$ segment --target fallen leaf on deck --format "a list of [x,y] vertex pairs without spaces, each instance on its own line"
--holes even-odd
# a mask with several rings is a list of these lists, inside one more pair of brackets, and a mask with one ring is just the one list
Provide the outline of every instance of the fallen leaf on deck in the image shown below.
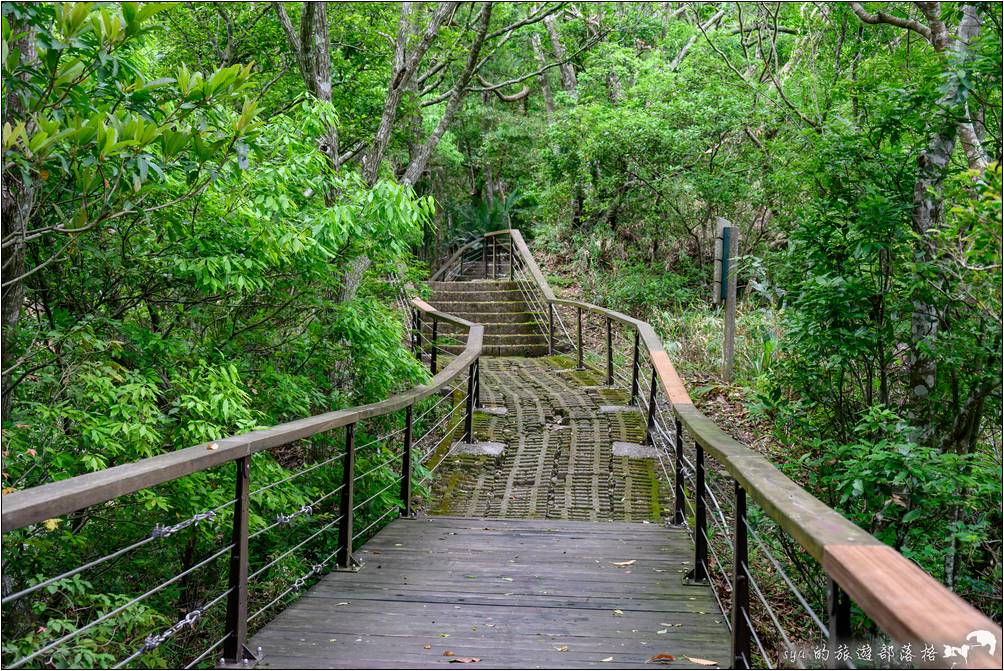
[[700,658],[696,658],[685,656],[686,659],[693,663],[706,666],[716,666],[720,664],[716,661],[714,661]]
[[457,657],[450,660],[450,663],[473,663],[480,662],[482,658],[464,657]]
[[567,645],[562,645],[560,646],[555,646],[557,647],[555,649],[559,652],[567,652],[569,648],[568,647]]
[[513,582],[514,580],[513,578],[509,577],[503,577],[502,580],[509,582]]
[[661,663],[666,663],[670,662],[675,661],[676,658],[672,655],[667,653],[660,653],[649,658],[648,662]]
[[655,632],[658,634],[663,634],[667,633],[668,629],[662,629]]
[[350,605],[350,602],[339,602],[334,605],[339,606]]
[[452,657],[450,656],[455,656],[454,652],[450,650],[444,650],[444,651],[441,656]]
[[612,662],[614,658],[611,656],[609,656],[599,661],[604,662]]
[[612,566],[625,567],[630,566],[637,562],[635,561],[637,560],[627,560],[629,561],[617,562],[612,562]]
[[618,617],[624,616],[624,612],[620,609],[614,609],[613,612],[613,616]]
[[427,650],[431,649],[431,644],[427,644],[423,645],[423,648]]

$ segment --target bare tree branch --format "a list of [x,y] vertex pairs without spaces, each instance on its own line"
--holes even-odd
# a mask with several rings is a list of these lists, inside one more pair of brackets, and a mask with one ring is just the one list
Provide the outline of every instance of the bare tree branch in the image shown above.
[[887,24],[914,31],[923,36],[929,41],[932,41],[932,34],[931,29],[917,21],[912,19],[906,19],[891,15],[884,12],[878,12],[874,14],[869,13],[859,2],[850,2],[850,7],[861,21],[872,25]]

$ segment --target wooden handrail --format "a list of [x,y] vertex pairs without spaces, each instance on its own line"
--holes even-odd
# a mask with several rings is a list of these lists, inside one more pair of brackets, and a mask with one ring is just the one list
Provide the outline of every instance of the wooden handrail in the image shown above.
[[732,438],[696,408],[654,328],[646,322],[590,303],[556,298],[518,229],[508,229],[487,233],[485,237],[508,236],[547,303],[593,312],[637,330],[672,412],[697,443],[711,454],[773,520],[823,566],[825,571],[881,629],[898,642],[918,644],[933,643],[966,644],[966,636],[977,629],[992,632],[999,643],[992,657],[983,647],[971,649],[968,665],[973,668],[1002,668],[1002,628],[894,549],[869,534],[799,486],[764,457]]
[[468,368],[481,354],[484,327],[445,313],[416,298],[410,302],[414,308],[437,319],[469,328],[465,350],[439,372],[428,382],[379,402],[321,414],[159,455],[141,460],[3,495],[2,500],[2,532],[8,532],[52,518],[58,517],[132,493],[301,439],[403,409],[435,393]]

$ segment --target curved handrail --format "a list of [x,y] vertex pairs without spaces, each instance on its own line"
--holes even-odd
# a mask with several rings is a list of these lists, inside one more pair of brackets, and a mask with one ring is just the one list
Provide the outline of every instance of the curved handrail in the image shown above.
[[[982,629],[992,632],[1003,642],[1000,627],[911,561],[841,515],[786,476],[766,458],[735,440],[697,409],[655,330],[647,322],[590,303],[556,298],[518,229],[505,229],[484,234],[485,238],[507,235],[549,305],[575,308],[592,312],[634,328],[643,344],[673,413],[699,445],[710,452],[756,503],[806,550],[877,625],[897,641],[917,643],[964,643],[969,632]],[[982,648],[971,649],[968,664],[1000,669],[1002,653],[999,646],[992,657]]]
[[378,402],[304,418],[159,455],[141,460],[3,495],[0,531],[7,532],[67,514],[260,452],[363,420],[401,410],[435,393],[467,369],[481,354],[484,327],[437,310],[416,297],[410,302],[414,308],[438,319],[468,328],[466,348],[427,383]]

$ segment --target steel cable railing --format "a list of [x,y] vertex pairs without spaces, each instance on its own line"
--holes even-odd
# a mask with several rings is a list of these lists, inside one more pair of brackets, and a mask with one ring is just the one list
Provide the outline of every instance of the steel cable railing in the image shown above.
[[[180,654],[203,633],[206,613],[226,602],[227,622],[223,635],[188,659],[187,667],[199,665],[221,650],[226,663],[241,663],[247,635],[246,625],[304,586],[336,558],[340,567],[353,564],[352,542],[363,538],[394,514],[410,514],[412,502],[412,434],[414,414],[422,432],[414,458],[427,459],[426,445],[438,433],[452,434],[466,418],[468,440],[473,409],[469,399],[479,391],[478,374],[483,328],[437,311],[415,298],[410,307],[425,318],[467,329],[467,338],[450,337],[464,346],[426,383],[376,404],[319,415],[173,452],[98,473],[4,496],[3,528],[6,533],[101,504],[233,461],[236,468],[235,497],[212,509],[200,512],[172,525],[157,524],[148,536],[2,597],[6,607],[96,568],[105,569],[123,558],[196,525],[207,525],[228,507],[234,513],[227,516],[234,539],[207,552],[207,556],[153,586],[91,615],[87,609],[77,625],[57,630],[58,636],[5,662],[7,668],[20,668],[58,651],[66,651],[71,642],[124,615],[144,601],[159,603],[167,587],[192,580],[195,573],[229,555],[231,568],[229,583],[166,627],[145,635],[140,644],[107,663],[118,668],[135,665],[141,656],[169,643]],[[346,447],[267,483],[251,488],[251,459],[256,453],[345,427]],[[318,545],[332,552],[248,617],[249,583],[286,564],[307,561]],[[298,500],[302,490],[311,494],[257,528],[249,529],[252,507],[274,510],[276,501]],[[332,498],[340,498],[337,515],[326,515],[319,528],[297,523],[318,516],[319,507]],[[370,419],[383,429],[357,447],[354,442],[356,424]],[[302,529],[284,548],[275,544],[286,536],[273,533],[281,528]],[[404,446],[387,459],[379,446],[403,438]],[[250,551],[266,553],[260,565],[247,571]],[[392,492],[390,509],[368,511]],[[294,485],[297,490],[262,499],[263,494]],[[373,487],[354,504],[354,486]],[[399,421],[403,411],[405,425],[382,426],[392,414]],[[355,454],[363,449],[364,467],[355,468]],[[354,512],[369,518],[353,529]],[[213,526],[210,535],[217,539],[221,533]]]

